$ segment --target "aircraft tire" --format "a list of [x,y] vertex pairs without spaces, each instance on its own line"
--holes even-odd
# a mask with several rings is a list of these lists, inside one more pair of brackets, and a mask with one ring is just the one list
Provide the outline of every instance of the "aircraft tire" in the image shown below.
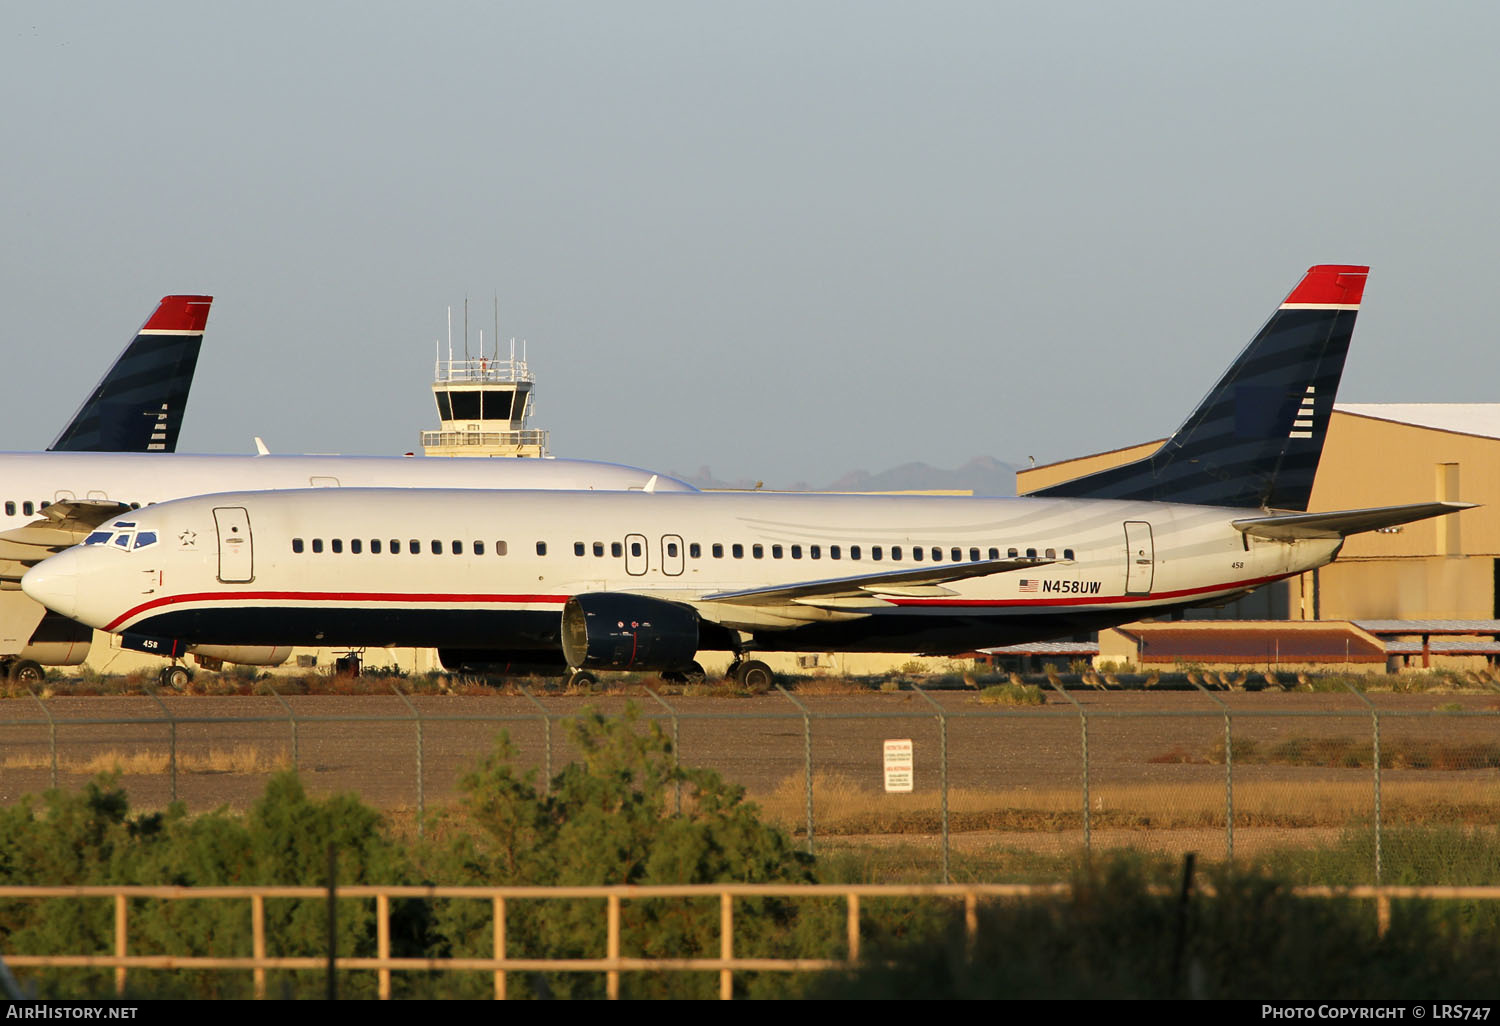
[[160,682],[163,687],[175,690],[182,690],[191,682],[191,674],[185,667],[173,665],[163,668],[160,674]]
[[28,686],[41,683],[45,677],[45,672],[39,664],[31,660],[17,660],[9,666],[7,676],[11,682]]
[[699,662],[694,661],[687,667],[680,671],[686,683],[693,684],[702,684],[706,679],[706,672]]
[[774,676],[769,666],[760,660],[749,660],[739,664],[736,669],[735,679],[741,686],[750,691],[757,693],[767,691],[774,682]]
[[592,688],[597,682],[597,678],[592,672],[585,670],[575,670],[571,672],[566,685],[571,688]]

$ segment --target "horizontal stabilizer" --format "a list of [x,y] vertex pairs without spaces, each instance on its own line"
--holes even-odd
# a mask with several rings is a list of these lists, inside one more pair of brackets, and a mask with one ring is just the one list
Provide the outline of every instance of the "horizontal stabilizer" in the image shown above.
[[1476,504],[1456,502],[1429,502],[1355,510],[1288,514],[1235,520],[1232,525],[1238,530],[1253,537],[1285,541],[1304,539],[1329,539],[1391,527],[1474,508]]
[[776,605],[818,598],[857,595],[874,596],[886,592],[903,595],[917,588],[936,586],[955,581],[1031,568],[1057,562],[1048,558],[1010,558],[931,566],[917,569],[891,571],[729,592],[721,592],[702,596],[702,602],[730,602],[740,605]]

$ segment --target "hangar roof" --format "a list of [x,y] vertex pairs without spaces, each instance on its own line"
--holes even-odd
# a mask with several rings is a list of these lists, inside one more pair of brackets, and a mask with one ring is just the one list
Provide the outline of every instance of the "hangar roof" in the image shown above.
[[1337,403],[1334,411],[1343,413],[1450,432],[1500,439],[1500,403],[1429,403],[1351,404]]

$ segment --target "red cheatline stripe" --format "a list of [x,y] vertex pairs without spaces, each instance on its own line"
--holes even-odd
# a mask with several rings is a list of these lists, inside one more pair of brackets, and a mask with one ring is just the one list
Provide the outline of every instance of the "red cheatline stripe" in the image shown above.
[[149,610],[163,606],[194,602],[265,601],[284,600],[304,602],[390,602],[436,604],[501,603],[566,603],[568,596],[561,595],[412,593],[367,593],[266,591],[251,592],[195,593],[161,597],[134,607],[107,624],[103,629],[109,631]]
[[[306,592],[288,591],[246,592],[196,593],[160,597],[134,607],[108,623],[103,629],[110,631],[150,610],[170,605],[199,602],[277,601],[358,603],[364,602],[440,604],[564,604],[570,596],[538,594],[382,593]],[[1072,596],[1050,599],[929,599],[895,598],[884,600],[894,605],[933,608],[961,608],[1048,607],[1113,604],[1152,604],[1208,593],[1248,589],[1297,575],[1288,573],[1169,592],[1156,592],[1144,595]]]

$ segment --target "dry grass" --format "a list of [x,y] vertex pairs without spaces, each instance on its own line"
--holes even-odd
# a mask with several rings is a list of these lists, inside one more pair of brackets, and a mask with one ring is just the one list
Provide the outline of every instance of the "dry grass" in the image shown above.
[[[1095,830],[1224,829],[1226,797],[1223,783],[1096,783],[1090,790],[1090,823]],[[814,773],[813,797],[816,831],[823,835],[930,834],[941,830],[940,796],[934,791],[891,795],[861,785],[839,773]],[[1303,829],[1319,827],[1340,828],[1373,815],[1370,781],[1323,781],[1314,789],[1283,781],[1239,781],[1233,790],[1236,827]],[[958,788],[949,790],[949,829],[955,832],[984,831],[1040,832],[1082,830],[1081,792],[1075,786],[1049,789],[982,790]],[[1492,784],[1457,793],[1449,781],[1386,781],[1382,788],[1382,818],[1389,825],[1484,824],[1494,821],[1495,797]],[[800,774],[787,777],[769,793],[751,795],[769,821],[797,834],[806,829],[805,780]]]
[[[177,753],[178,772],[205,774],[263,774],[291,768],[290,756],[283,748],[266,749],[248,745],[238,745],[230,749],[211,749],[206,753],[187,751]],[[65,772],[83,775],[117,772],[127,775],[164,775],[170,771],[170,753],[164,750],[123,751],[108,749],[83,758],[60,758],[59,769]],[[50,759],[46,752],[7,756],[0,769],[44,769],[50,767]]]
[[[1338,769],[1371,768],[1374,748],[1369,739],[1341,737],[1304,737],[1298,736],[1271,743],[1250,739],[1235,740],[1233,747],[1234,762],[1240,765],[1276,765]],[[1452,771],[1500,768],[1500,744],[1484,742],[1446,742],[1433,739],[1387,739],[1381,743],[1381,768]],[[1224,765],[1226,747],[1220,742],[1205,751],[1195,751],[1179,745],[1146,760],[1154,764],[1193,764]]]

